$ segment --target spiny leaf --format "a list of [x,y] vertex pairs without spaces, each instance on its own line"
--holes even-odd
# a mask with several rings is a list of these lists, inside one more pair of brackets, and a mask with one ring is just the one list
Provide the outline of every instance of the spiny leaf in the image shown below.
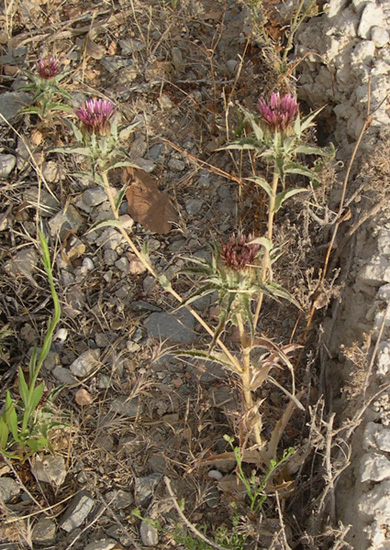
[[283,202],[295,195],[304,192],[308,192],[308,190],[306,189],[294,189],[290,190],[287,190],[283,191],[276,196],[275,201],[275,206],[274,211],[276,214],[281,207],[283,203]]

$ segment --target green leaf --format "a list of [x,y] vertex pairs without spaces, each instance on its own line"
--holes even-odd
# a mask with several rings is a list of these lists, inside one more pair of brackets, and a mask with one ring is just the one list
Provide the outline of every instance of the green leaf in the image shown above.
[[267,251],[270,252],[273,246],[272,241],[265,237],[257,237],[249,242],[248,244],[259,244],[265,248],[266,248]]
[[29,406],[31,411],[35,410],[35,409],[41,400],[44,390],[43,385],[41,382],[33,391],[31,395],[30,402]]
[[9,391],[7,391],[5,402],[5,409],[4,418],[5,422],[12,434],[14,441],[19,442],[18,424],[18,420],[16,412],[16,402],[14,402]]
[[295,148],[294,149],[293,153],[296,154],[309,154],[325,156],[328,153],[321,148],[316,146],[307,145],[303,144],[304,145],[299,145]]
[[123,227],[123,222],[120,220],[105,220],[95,225],[91,228],[91,229],[87,231],[87,234],[105,227],[111,226],[109,227],[115,227],[119,228]]
[[19,392],[24,405],[26,407],[28,406],[29,396],[29,391],[24,375],[23,371],[21,367],[19,367]]
[[291,162],[292,163],[288,163],[284,166],[284,170],[285,174],[297,174],[302,175],[311,179],[316,177],[315,173],[311,170],[299,163],[295,163]]
[[294,189],[290,190],[287,190],[283,191],[276,195],[275,202],[274,213],[278,212],[284,202],[289,198],[299,193],[305,192],[309,192],[308,191],[307,189]]
[[264,133],[261,127],[258,123],[256,117],[252,113],[241,106],[240,107],[240,108],[244,115],[246,119],[250,124],[255,134],[256,138],[256,139],[259,144],[263,142],[264,138]]
[[255,183],[261,187],[267,194],[270,197],[272,197],[272,191],[271,187],[267,181],[263,178],[259,176],[255,176],[257,177],[249,178],[245,178]]
[[109,171],[118,168],[124,167],[128,167],[139,168],[139,166],[133,162],[132,162],[129,160],[125,160],[121,161],[118,161],[113,163],[106,166],[106,170]]
[[6,422],[4,416],[5,416],[5,412],[1,415],[0,420],[0,452],[2,452],[6,448],[8,440],[9,432],[9,430]]

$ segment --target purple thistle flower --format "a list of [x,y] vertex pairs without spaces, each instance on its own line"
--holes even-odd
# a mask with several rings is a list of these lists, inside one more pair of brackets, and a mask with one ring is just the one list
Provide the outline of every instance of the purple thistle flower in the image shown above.
[[58,60],[52,57],[46,57],[48,58],[43,58],[39,60],[38,64],[39,72],[40,76],[45,79],[49,79],[53,78],[59,74],[60,70]]
[[258,108],[260,113],[267,124],[274,130],[286,130],[290,125],[294,119],[299,109],[299,104],[292,95],[286,94],[281,98],[279,92],[275,92],[271,94],[268,104],[264,98],[259,99]]
[[107,133],[110,118],[113,116],[116,111],[114,104],[107,100],[97,99],[92,99],[86,101],[83,107],[75,110],[75,114],[83,123],[89,131],[103,135]]
[[248,244],[254,237],[250,234],[246,236],[242,234],[237,236],[232,235],[229,241],[226,245],[222,245],[221,250],[221,257],[226,266],[239,271],[244,270],[253,266],[260,248],[260,244]]

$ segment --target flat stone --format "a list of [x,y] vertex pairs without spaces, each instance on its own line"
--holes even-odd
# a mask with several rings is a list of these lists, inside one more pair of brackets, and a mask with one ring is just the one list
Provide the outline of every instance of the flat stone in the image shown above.
[[384,455],[377,453],[366,453],[361,460],[361,482],[370,481],[382,481],[390,478],[390,461]]
[[106,56],[101,59],[100,62],[106,70],[110,73],[114,73],[124,68],[129,67],[134,63],[130,58],[126,57],[114,56]]
[[52,373],[55,378],[62,384],[72,385],[75,384],[79,383],[79,382],[76,378],[71,375],[68,369],[60,366],[56,366],[53,370]]
[[[3,116],[6,121],[11,122],[20,112],[23,108],[30,104],[32,96],[24,92],[18,91],[13,92],[5,92],[0,95],[0,112]],[[0,117],[0,125],[6,124],[2,117]]]
[[71,532],[82,524],[95,506],[95,502],[90,494],[84,489],[73,498],[60,523],[60,527],[67,532]]
[[186,166],[185,162],[179,159],[173,158],[171,158],[168,163],[168,167],[172,170],[177,171],[182,171],[184,170]]
[[199,213],[203,205],[203,201],[199,200],[201,199],[190,199],[185,202],[185,206],[188,214],[191,215],[195,215]]
[[39,199],[38,203],[38,196],[36,188],[31,188],[26,190],[23,194],[23,200],[30,203],[33,206],[34,210],[37,209],[42,217],[52,217],[59,209],[59,201],[50,193],[44,188],[40,189]]
[[112,550],[116,548],[120,549],[119,548],[116,541],[113,539],[108,538],[106,539],[102,539],[98,541],[95,541],[91,542],[84,547],[84,550]]
[[194,341],[196,338],[196,334],[194,330],[195,320],[193,316],[185,308],[181,308],[177,312],[172,314],[163,312],[159,313],[152,313],[145,322],[145,327],[147,330],[150,337],[163,340],[168,340],[172,342],[183,343],[188,343]]
[[13,258],[5,263],[5,269],[9,275],[17,277],[21,275],[26,277],[28,279],[34,284],[33,273],[35,271],[38,261],[38,255],[35,249],[31,247],[25,247],[15,254]]
[[47,483],[55,487],[60,487],[65,480],[67,473],[65,462],[63,457],[59,456],[48,455],[41,457],[37,456],[33,462],[31,469],[34,476],[37,480]]
[[138,506],[144,507],[148,506],[151,500],[155,490],[163,475],[159,473],[154,473],[147,476],[134,479],[134,494],[136,502]]
[[10,502],[11,500],[19,495],[21,491],[21,486],[13,479],[9,477],[3,476],[0,479],[0,500],[6,503]]
[[106,501],[109,501],[112,507],[117,510],[122,510],[129,507],[134,501],[133,495],[129,492],[120,489],[107,492],[105,496]]
[[82,377],[86,376],[96,368],[99,362],[100,356],[100,349],[88,349],[74,361],[69,367],[71,371],[75,376]]
[[137,398],[129,399],[125,396],[119,396],[111,403],[110,410],[114,413],[129,417],[134,418],[142,414],[143,410],[143,403]]
[[93,187],[95,188],[90,188],[84,191],[82,195],[82,200],[87,207],[93,207],[99,205],[108,200],[106,192],[102,187]]
[[131,308],[135,311],[143,311],[160,312],[162,311],[160,307],[154,305],[149,303],[142,300],[141,300],[136,301],[131,303]]
[[16,164],[16,157],[10,154],[0,154],[0,178],[7,178],[14,168]]
[[44,546],[53,544],[55,541],[57,528],[56,523],[52,520],[48,518],[41,518],[36,523],[33,528],[32,535],[32,539],[33,543]]
[[158,533],[157,529],[153,527],[149,521],[142,520],[140,527],[140,534],[143,545],[150,547],[156,547],[159,541]]
[[78,230],[84,222],[83,218],[75,207],[70,205],[65,209],[61,210],[56,216],[49,221],[50,233],[54,238],[58,233],[62,239],[70,231],[77,232]]

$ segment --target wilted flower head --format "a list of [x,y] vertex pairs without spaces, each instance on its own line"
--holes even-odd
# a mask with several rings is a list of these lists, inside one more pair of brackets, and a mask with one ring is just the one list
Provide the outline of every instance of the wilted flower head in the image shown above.
[[232,235],[228,243],[221,247],[221,257],[226,266],[239,271],[246,269],[253,265],[260,248],[260,244],[248,244],[253,240],[253,236],[250,234],[246,236],[243,234],[236,236]]
[[265,122],[274,130],[286,130],[295,118],[299,108],[299,104],[291,94],[285,94],[282,98],[279,92],[275,92],[271,94],[268,104],[264,98],[259,99],[258,108]]
[[87,128],[89,131],[103,135],[106,134],[109,127],[109,121],[116,111],[115,105],[108,100],[96,99],[92,99],[86,101],[84,106],[75,110],[75,113]]
[[53,78],[59,74],[60,70],[58,60],[52,57],[48,57],[40,59],[38,63],[39,71],[40,76],[45,79],[49,79]]

